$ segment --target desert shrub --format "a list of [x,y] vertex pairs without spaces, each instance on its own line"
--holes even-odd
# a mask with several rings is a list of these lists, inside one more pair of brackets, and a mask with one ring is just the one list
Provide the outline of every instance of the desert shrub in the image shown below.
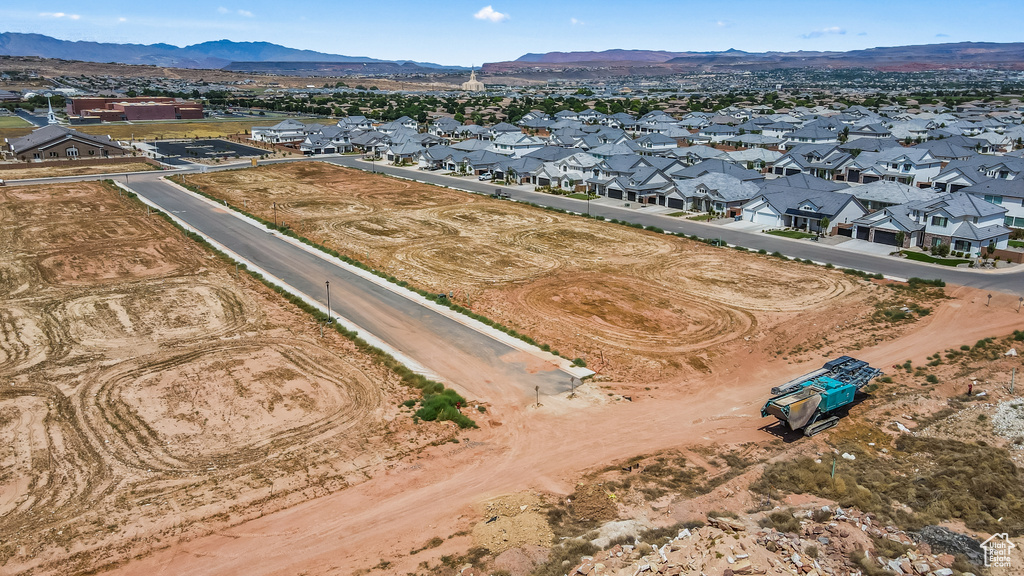
[[873,536],[871,538],[873,544],[874,550],[877,555],[889,558],[898,558],[912,548],[887,538]]
[[864,576],[894,576],[891,571],[881,568],[877,563],[873,561],[861,550],[856,550],[850,553],[849,557],[852,563],[860,568]]
[[547,562],[537,567],[533,572],[533,576],[563,576],[567,567],[562,563],[567,562],[567,566],[574,566],[579,563],[583,556],[591,556],[600,550],[589,542],[577,539],[565,541],[551,549]]
[[804,554],[808,557],[812,559],[817,559],[819,555],[819,551],[817,547],[813,545],[807,545],[804,550]]
[[812,512],[812,519],[816,522],[822,523],[827,521],[832,518],[832,513],[833,512],[818,508]]
[[775,511],[762,518],[758,523],[763,527],[770,528],[774,528],[780,532],[793,533],[799,532],[801,526],[799,521],[788,511]]
[[467,401],[452,389],[445,389],[438,393],[425,395],[422,401],[422,406],[414,415],[425,421],[433,421],[437,420],[454,422],[461,428],[476,428],[475,423],[460,412],[458,406],[464,406]]
[[[1016,536],[1024,532],[1024,480],[1005,449],[944,439],[902,436],[896,440],[892,455],[900,464],[858,453],[855,461],[843,462],[832,481],[831,462],[816,463],[808,457],[770,464],[750,489],[765,493],[770,485],[796,493],[808,493],[834,499],[843,507],[853,507],[892,521],[907,529],[916,529],[943,519],[960,519],[971,529],[990,532],[1004,531]],[[907,477],[894,477],[894,468],[907,473]],[[912,511],[908,512],[896,503],[906,504]]]
[[929,374],[926,378],[926,381],[931,384],[937,384],[939,381],[937,376],[933,374]]

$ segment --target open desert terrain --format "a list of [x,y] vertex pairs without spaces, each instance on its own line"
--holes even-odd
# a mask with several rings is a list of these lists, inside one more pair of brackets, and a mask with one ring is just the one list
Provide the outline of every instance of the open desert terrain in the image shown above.
[[181,539],[205,533],[365,481],[392,460],[435,440],[448,429],[440,425],[414,425],[398,405],[414,393],[398,383],[398,377],[334,332],[322,337],[314,320],[244,273],[237,275],[234,268],[110,185],[95,182],[0,189],[0,433],[0,573],[71,574],[86,572]]

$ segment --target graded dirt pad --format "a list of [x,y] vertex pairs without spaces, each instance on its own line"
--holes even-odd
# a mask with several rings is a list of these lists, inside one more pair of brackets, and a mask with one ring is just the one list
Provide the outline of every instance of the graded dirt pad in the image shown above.
[[104,164],[76,166],[48,166],[42,163],[23,168],[0,170],[0,179],[9,181],[13,180],[72,176],[102,174],[112,174],[130,172],[136,172],[156,170],[155,166],[146,162],[120,162]]
[[874,303],[888,290],[833,270],[705,245],[674,237],[542,210],[523,205],[318,163],[297,164],[188,176],[185,181],[271,221],[274,217],[273,204],[277,203],[277,218],[307,237],[433,293],[451,293],[455,301],[545,343],[569,358],[585,358],[588,366],[611,379],[644,382],[673,380],[682,375],[706,374],[715,358],[754,346],[782,351],[819,342],[824,334],[862,346],[890,333],[868,320]]
[[435,439],[440,427],[413,426],[409,418],[396,419],[397,403],[412,394],[389,372],[335,333],[321,339],[314,321],[246,274],[242,275],[133,201],[100,183],[0,188],[0,436],[0,573],[79,573],[365,481],[390,460]]

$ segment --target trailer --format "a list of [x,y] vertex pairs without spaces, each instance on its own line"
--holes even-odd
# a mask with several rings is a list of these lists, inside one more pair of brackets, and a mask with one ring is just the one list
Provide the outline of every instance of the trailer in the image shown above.
[[825,363],[823,367],[772,389],[772,396],[761,410],[762,417],[773,416],[792,431],[803,430],[806,437],[838,425],[839,418],[834,412],[853,403],[856,394],[873,379],[884,375],[881,370],[869,366],[867,362],[847,356],[843,356]]

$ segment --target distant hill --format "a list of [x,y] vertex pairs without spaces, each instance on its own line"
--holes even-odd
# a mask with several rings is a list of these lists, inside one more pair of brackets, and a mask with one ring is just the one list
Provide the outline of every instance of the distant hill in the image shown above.
[[515,73],[519,71],[542,69],[551,71],[570,70],[604,69],[607,75],[640,74],[667,74],[699,70],[716,71],[748,71],[788,68],[868,68],[882,70],[934,70],[956,68],[979,68],[1024,70],[1024,43],[986,43],[965,42],[957,43],[872,48],[843,52],[746,52],[733,49],[721,52],[678,52],[639,50],[610,50],[599,52],[553,52],[542,54],[526,54],[514,61],[485,64],[481,69],[486,73]]
[[300,50],[265,42],[237,42],[226,40],[213,41],[182,47],[165,44],[123,44],[60,40],[43,34],[0,33],[0,55],[21,56],[32,56],[92,62],[111,62],[184,68],[201,68],[220,69],[234,62],[323,62],[393,64],[399,66],[410,63],[418,67],[430,69],[462,69],[458,67],[447,67],[436,64],[407,61],[387,61],[366,57],[329,54],[307,50]]

